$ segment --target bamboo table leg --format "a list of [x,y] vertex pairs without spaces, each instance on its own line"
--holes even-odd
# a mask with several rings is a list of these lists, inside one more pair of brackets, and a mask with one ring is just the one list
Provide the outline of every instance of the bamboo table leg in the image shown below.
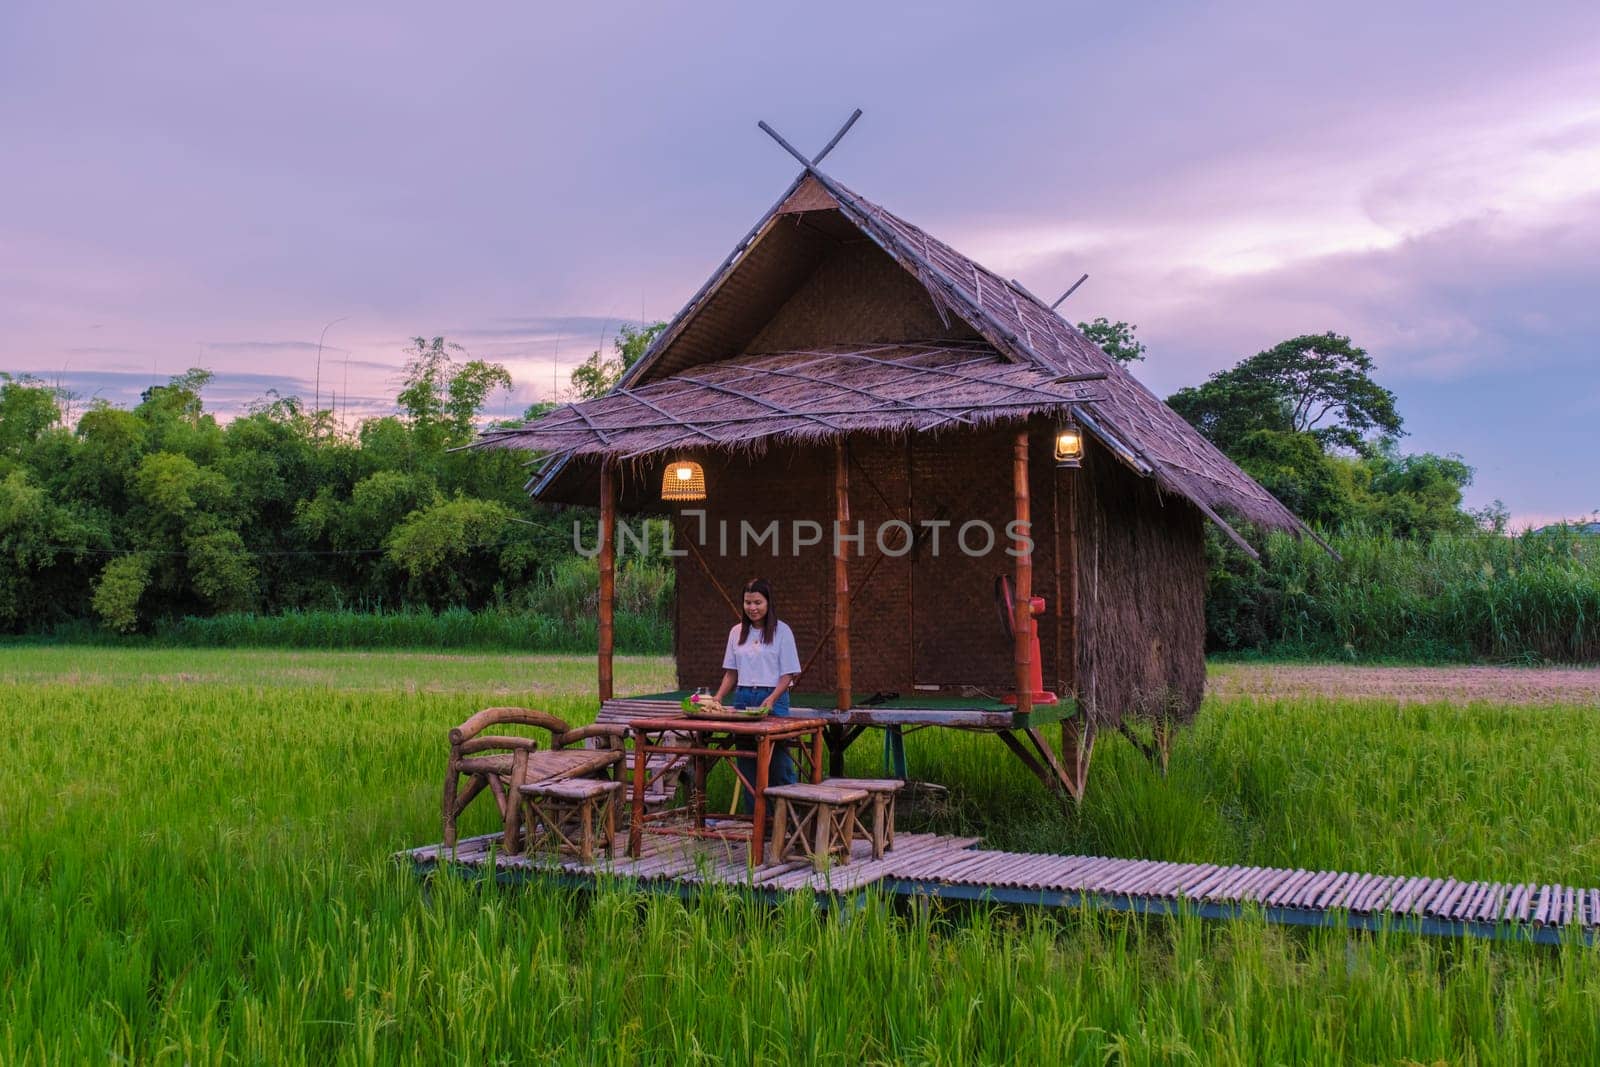
[[[812,734],[812,774],[811,778],[812,784],[819,784],[823,779],[822,765],[823,747],[824,742],[823,731],[819,729]],[[841,767],[840,773],[842,776],[842,749],[839,760]]]
[[756,779],[753,785],[753,820],[750,846],[746,857],[752,865],[759,863],[765,843],[765,825],[766,805],[765,794],[770,778],[770,763],[774,746],[771,738],[763,736],[758,741],[757,750]]
[[640,856],[642,849],[642,837],[645,808],[644,797],[646,786],[646,736],[643,731],[636,731],[634,749],[635,761],[633,783],[632,813],[629,830],[628,855],[636,859]]
[[691,810],[695,827],[702,830],[706,827],[706,815],[708,806],[706,797],[708,772],[706,756],[696,755],[691,757],[693,770],[692,781],[692,803]]

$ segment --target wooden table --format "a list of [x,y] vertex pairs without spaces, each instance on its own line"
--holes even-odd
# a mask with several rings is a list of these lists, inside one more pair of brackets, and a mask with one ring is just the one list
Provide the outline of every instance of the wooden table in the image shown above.
[[[628,851],[631,857],[639,857],[646,821],[661,822],[678,814],[670,810],[646,815],[647,764],[651,755],[688,758],[692,763],[689,809],[693,821],[689,827],[661,827],[659,832],[723,838],[749,838],[751,863],[759,863],[766,836],[766,793],[772,756],[779,742],[810,740],[801,746],[809,757],[812,783],[820,783],[823,769],[823,719],[770,716],[752,721],[729,721],[679,716],[630,720],[628,725],[635,739],[634,776]],[[708,828],[706,818],[706,784],[712,760],[734,760],[753,757],[755,764],[755,782],[740,780],[753,798],[752,815],[732,815],[728,818],[751,821],[749,832]],[[754,752],[735,747],[738,740],[746,738],[755,740]],[[670,734],[688,737],[687,741],[668,740]]]

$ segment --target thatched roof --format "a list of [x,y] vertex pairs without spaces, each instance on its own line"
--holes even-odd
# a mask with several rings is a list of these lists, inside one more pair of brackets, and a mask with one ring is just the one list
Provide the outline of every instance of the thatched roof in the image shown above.
[[942,343],[848,346],[744,356],[695,367],[639,386],[621,386],[600,398],[560,408],[529,426],[487,431],[479,445],[628,459],[680,448],[759,451],[775,440],[818,441],[859,433],[919,433],[1021,419],[1034,414],[1067,412],[1094,401],[1101,373],[1063,376],[1008,361],[985,343]]
[[[767,400],[794,406],[795,413],[774,412],[767,404],[762,419],[783,415],[782,428],[764,438],[820,438],[840,431],[819,420],[830,419],[851,432],[950,428],[952,419],[936,411],[921,419],[887,398],[906,399],[926,380],[918,360],[987,359],[982,380],[955,382],[935,396],[946,412],[964,412],[975,421],[1017,418],[1069,403],[1090,434],[1141,475],[1153,479],[1162,490],[1189,500],[1241,544],[1245,544],[1219,514],[1225,511],[1266,527],[1309,533],[1301,521],[1078,329],[1014,281],[1006,280],[811,166],[787,190],[606,397],[565,407],[524,428],[490,431],[474,447],[529,447],[558,453],[531,486],[534,496],[559,498],[571,457],[601,453],[633,456],[688,445],[689,439],[666,423],[682,413],[661,398],[689,407],[693,390],[732,377]],[[751,355],[746,347],[780,305],[843,237],[867,237],[921,284],[945,323],[983,343],[967,351],[950,342],[901,350],[885,370],[907,379],[902,386],[877,376],[874,397],[858,396],[846,420],[840,385],[857,385],[862,366],[851,367],[843,349]],[[722,393],[709,423],[702,408],[696,440],[707,447],[748,448],[740,434],[763,403]],[[1012,390],[1009,404],[996,404],[991,384],[1003,366],[1011,381],[1049,388],[1052,381],[1096,379],[1091,390],[1056,399]],[[819,384],[790,379],[781,387],[770,372],[797,366],[814,375],[819,365],[839,372]],[[644,421],[626,441],[620,436],[629,417]],[[658,403],[672,415],[645,410]],[[727,428],[710,425],[726,415]],[[801,411],[800,400],[820,406]]]

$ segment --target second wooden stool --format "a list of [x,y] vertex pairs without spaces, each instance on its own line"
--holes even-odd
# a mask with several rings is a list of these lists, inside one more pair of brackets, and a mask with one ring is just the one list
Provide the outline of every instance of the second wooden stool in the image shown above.
[[837,855],[841,864],[848,864],[854,831],[859,819],[859,810],[869,794],[860,787],[817,784],[792,784],[767,787],[765,797],[774,803],[768,862],[777,863],[797,851],[809,857],[815,868],[822,869]]
[[872,855],[874,859],[881,859],[885,851],[893,848],[896,794],[904,787],[905,781],[898,779],[871,779],[829,778],[820,783],[825,786],[852,787],[863,789],[870,795],[871,809],[871,828],[858,821],[857,829],[872,841]]
[[616,836],[616,799],[623,787],[623,782],[602,779],[572,778],[527,784],[520,788],[527,808],[526,816],[527,852],[544,845],[574,855],[585,865],[592,864],[597,840],[605,849],[608,856],[613,856]]

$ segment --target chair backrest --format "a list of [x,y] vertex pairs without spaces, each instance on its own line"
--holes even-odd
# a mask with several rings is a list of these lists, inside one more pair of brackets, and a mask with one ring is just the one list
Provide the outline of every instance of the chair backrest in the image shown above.
[[490,707],[473,714],[464,722],[450,731],[449,738],[452,747],[458,747],[471,740],[491,726],[512,725],[532,726],[549,731],[554,737],[568,732],[569,726],[565,721],[541,711],[517,707]]

